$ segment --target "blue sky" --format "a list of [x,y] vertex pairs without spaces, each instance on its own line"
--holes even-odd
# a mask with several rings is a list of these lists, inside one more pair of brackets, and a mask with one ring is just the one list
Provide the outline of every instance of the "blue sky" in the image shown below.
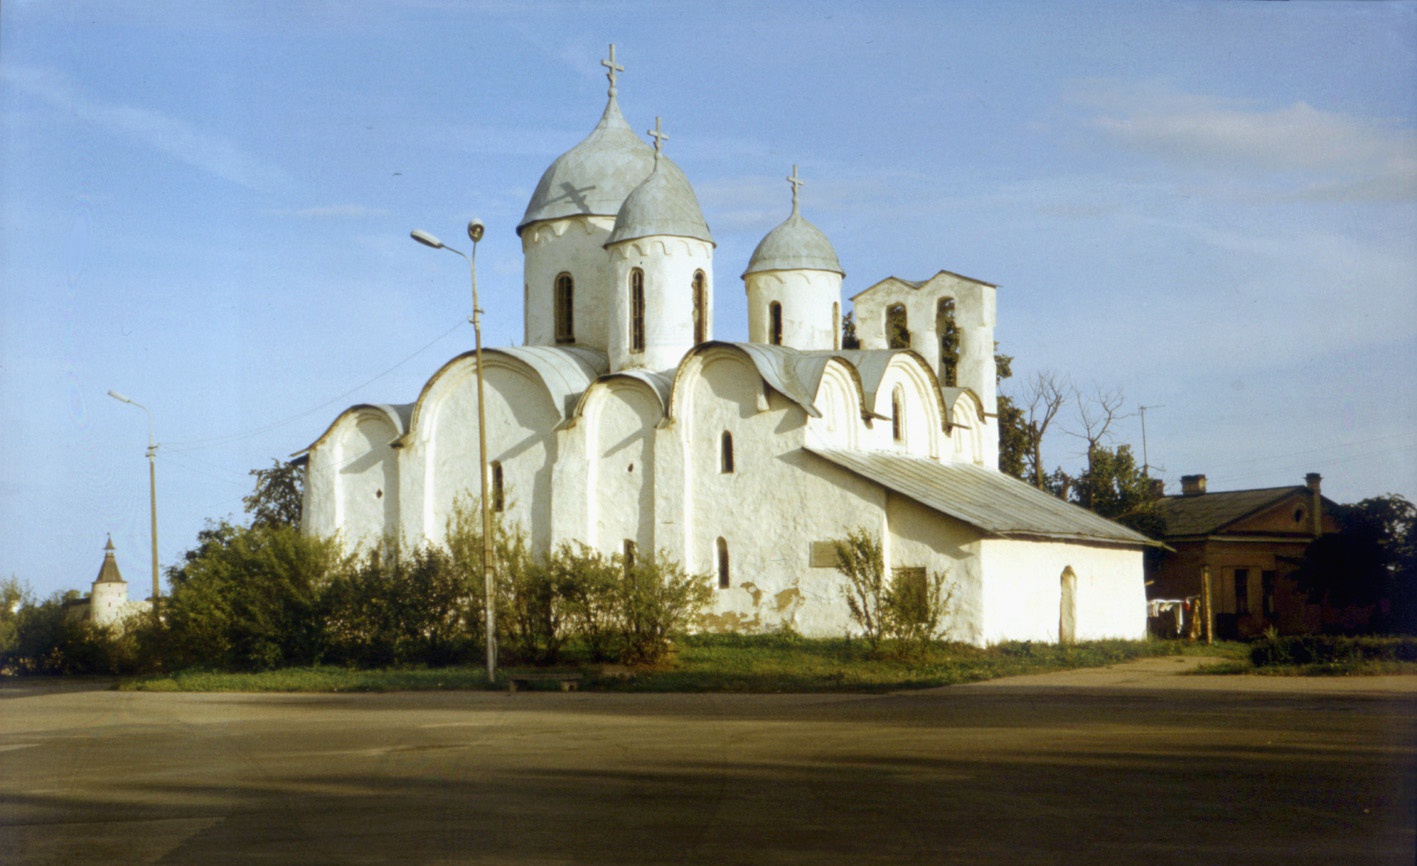
[[[1020,379],[1037,370],[1059,371],[1084,388],[1119,388],[1147,413],[1148,458],[1173,489],[1181,473],[1206,472],[1212,490],[1287,485],[1319,470],[1328,495],[1343,502],[1393,492],[1417,499],[1417,4],[1393,2],[939,3],[371,2],[5,2],[0,8],[0,355],[0,576],[16,575],[41,592],[88,587],[111,532],[126,576],[140,588],[149,570],[145,416],[105,396],[113,388],[149,406],[157,422],[161,563],[172,564],[207,519],[240,513],[251,470],[303,448],[352,402],[408,402],[440,364],[471,345],[464,264],[407,238],[416,226],[453,241],[472,215],[489,225],[478,255],[489,346],[521,339],[521,255],[514,228],[543,169],[591,130],[604,106],[606,45],[617,43],[622,109],[637,130],[663,115],[669,153],[693,182],[716,240],[716,335],[746,337],[741,271],[754,246],[791,208],[786,173],[799,164],[804,213],[831,238],[847,273],[847,297],[890,275],[920,280],[943,268],[998,284],[999,340]],[[1081,446],[1064,434],[1045,445],[1048,463],[1077,464]],[[1141,443],[1136,416],[1118,422],[1118,441]]]

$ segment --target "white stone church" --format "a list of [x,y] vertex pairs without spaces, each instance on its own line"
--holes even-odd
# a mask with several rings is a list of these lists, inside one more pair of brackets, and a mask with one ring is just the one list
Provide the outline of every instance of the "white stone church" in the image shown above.
[[[653,148],[632,131],[615,100],[618,71],[611,48],[609,102],[591,135],[550,163],[517,226],[524,250],[525,345],[484,351],[490,504],[526,530],[535,551],[545,553],[572,539],[608,552],[659,550],[714,579],[717,591],[708,627],[752,631],[788,623],[806,635],[838,636],[852,628],[829,541],[862,526],[879,535],[891,568],[947,572],[956,587],[951,637],[980,645],[1013,639],[1046,641],[1144,636],[1143,536],[999,473],[994,350],[996,286],[945,271],[919,282],[889,277],[852,296],[860,349],[841,348],[842,267],[828,238],[801,214],[794,167],[790,216],[763,239],[744,268],[750,342],[714,340],[715,244],[689,180],[663,152],[657,121]],[[309,533],[341,536],[348,545],[373,545],[384,537],[441,541],[455,501],[475,496],[480,487],[474,353],[454,357],[433,375],[411,404],[359,404],[344,411],[317,441],[295,456],[308,462],[303,524]]]

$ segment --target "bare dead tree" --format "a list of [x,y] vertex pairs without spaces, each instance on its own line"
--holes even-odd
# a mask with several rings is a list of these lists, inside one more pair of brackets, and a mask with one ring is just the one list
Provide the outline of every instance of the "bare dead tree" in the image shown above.
[[[1096,468],[1094,461],[1098,450],[1109,437],[1109,432],[1115,422],[1129,415],[1124,414],[1125,398],[1121,388],[1105,390],[1095,384],[1092,393],[1085,393],[1075,387],[1072,394],[1077,406],[1076,420],[1079,426],[1075,429],[1064,428],[1064,433],[1087,442],[1088,478],[1092,477]],[[1081,505],[1088,508],[1092,507],[1089,485],[1082,485],[1080,491]]]
[[1044,486],[1044,471],[1041,453],[1041,442],[1049,427],[1075,390],[1065,377],[1053,371],[1036,371],[1027,382],[1025,394],[1030,465],[1035,486],[1041,490]]

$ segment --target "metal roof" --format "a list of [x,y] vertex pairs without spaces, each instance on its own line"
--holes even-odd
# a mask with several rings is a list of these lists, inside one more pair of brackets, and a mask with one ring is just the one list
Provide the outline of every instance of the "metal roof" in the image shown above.
[[617,213],[615,225],[606,245],[652,236],[671,236],[693,238],[713,244],[712,237],[695,194],[686,176],[672,161],[661,155],[651,174],[625,198]]
[[790,216],[766,235],[753,252],[743,277],[760,272],[776,270],[820,270],[832,272],[845,276],[833,247],[823,232],[803,217],[795,206]]
[[956,518],[994,536],[1006,538],[1039,538],[1127,546],[1163,546],[1131,529],[1052,496],[1010,476],[970,464],[942,463],[929,459],[894,453],[819,449],[808,447],[807,451],[945,515]]
[[110,536],[105,547],[105,556],[95,583],[126,583],[122,576],[116,563],[115,549]]
[[1165,523],[1165,538],[1171,538],[1212,534],[1251,515],[1269,508],[1294,494],[1308,498],[1313,494],[1305,485],[1273,488],[1212,492],[1190,496],[1167,496],[1158,501],[1158,510]]
[[582,393],[600,376],[608,371],[608,360],[602,352],[584,347],[521,346],[484,349],[484,355],[503,355],[520,361],[532,369],[542,381],[558,413],[564,419],[570,415]]
[[651,174],[654,161],[654,151],[631,130],[612,94],[598,124],[587,138],[556,159],[543,174],[517,228],[518,235],[530,224],[538,221],[580,215],[615,216],[629,194]]

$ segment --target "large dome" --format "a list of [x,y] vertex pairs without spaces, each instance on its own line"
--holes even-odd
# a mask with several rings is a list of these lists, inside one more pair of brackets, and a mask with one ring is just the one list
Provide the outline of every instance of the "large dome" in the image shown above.
[[615,216],[630,193],[646,179],[654,167],[654,151],[631,130],[612,95],[598,124],[587,138],[556,159],[544,173],[517,228],[518,234],[533,222],[577,215]]
[[665,235],[699,239],[712,244],[713,240],[692,187],[680,168],[663,155],[648,178],[626,197],[616,216],[615,226],[606,245],[655,235]]
[[801,216],[795,205],[788,219],[768,233],[754,250],[743,277],[760,272],[778,270],[823,270],[845,275],[833,247],[827,238],[817,227]]

